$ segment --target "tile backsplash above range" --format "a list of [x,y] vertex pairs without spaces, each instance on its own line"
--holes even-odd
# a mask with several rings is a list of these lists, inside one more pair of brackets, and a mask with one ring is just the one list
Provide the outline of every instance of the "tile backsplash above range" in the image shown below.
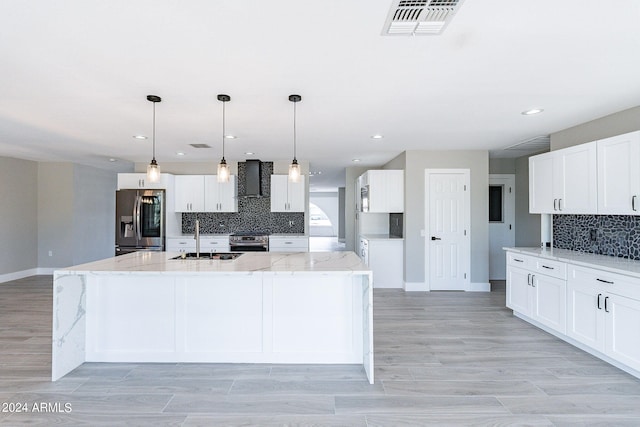
[[262,162],[261,175],[261,188],[262,197],[247,197],[245,186],[245,162],[238,162],[238,212],[230,213],[182,213],[182,232],[186,234],[194,233],[196,219],[200,220],[200,232],[204,234],[228,234],[240,231],[265,231],[274,234],[304,233],[304,212],[271,212],[270,193],[270,180],[273,173],[273,162]]

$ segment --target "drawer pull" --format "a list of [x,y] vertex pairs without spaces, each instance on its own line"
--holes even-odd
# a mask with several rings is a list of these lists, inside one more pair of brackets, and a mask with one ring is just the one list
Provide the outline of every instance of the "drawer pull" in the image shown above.
[[610,284],[614,284],[614,282],[612,281],[608,281],[603,279],[597,278],[596,280],[600,282]]
[[513,261],[520,262],[521,263],[525,261],[519,259],[513,258]]
[[185,242],[179,242],[180,245],[184,245],[187,243]]
[[289,241],[285,241],[284,244],[293,244],[293,242]]
[[542,265],[543,268],[552,270],[556,268],[553,267],[550,267],[545,265]]

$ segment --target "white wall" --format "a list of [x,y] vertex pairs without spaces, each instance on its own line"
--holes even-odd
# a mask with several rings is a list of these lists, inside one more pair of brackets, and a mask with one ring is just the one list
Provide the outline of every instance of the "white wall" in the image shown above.
[[[0,277],[12,273],[28,270],[35,269],[38,261],[37,246],[37,202],[38,162],[5,157],[0,157],[0,220]],[[10,276],[5,280],[12,280]]]

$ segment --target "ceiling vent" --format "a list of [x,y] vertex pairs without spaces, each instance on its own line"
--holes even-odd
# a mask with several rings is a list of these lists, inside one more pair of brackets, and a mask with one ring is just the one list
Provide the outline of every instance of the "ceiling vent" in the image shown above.
[[415,35],[437,35],[441,34],[457,12],[464,0],[394,0],[392,4],[384,26],[382,34],[391,36],[398,35],[402,36]]
[[536,154],[549,151],[550,149],[550,135],[541,135],[511,145],[504,148],[490,151],[490,158],[514,158]]
[[212,147],[207,144],[201,143],[196,143],[192,144],[188,144],[191,146],[195,148],[210,148]]

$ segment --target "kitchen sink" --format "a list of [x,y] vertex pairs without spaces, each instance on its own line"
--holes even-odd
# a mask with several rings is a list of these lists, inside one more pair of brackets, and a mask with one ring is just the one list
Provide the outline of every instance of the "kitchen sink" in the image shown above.
[[171,260],[179,260],[183,259],[196,260],[233,260],[244,254],[240,252],[225,252],[205,253],[201,253],[199,258],[195,252],[190,253],[182,253],[181,255],[171,258]]

